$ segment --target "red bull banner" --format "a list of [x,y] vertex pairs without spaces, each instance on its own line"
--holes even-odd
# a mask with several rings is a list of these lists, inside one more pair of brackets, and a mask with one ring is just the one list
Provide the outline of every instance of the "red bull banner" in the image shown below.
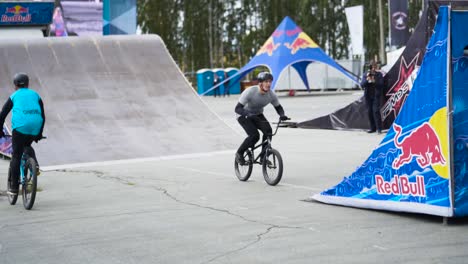
[[450,42],[449,33],[449,7],[441,7],[433,36],[430,40],[420,69],[406,102],[403,106],[400,113],[382,141],[365,162],[341,182],[333,187],[313,196],[316,200],[326,203],[376,209],[422,213],[444,216],[454,216],[451,183],[452,179],[451,144],[449,128],[451,108],[450,103],[449,75]]
[[49,25],[52,21],[52,17],[54,6],[54,2],[21,2],[18,1],[14,2],[0,2],[0,26],[3,25]]
[[451,17],[451,28],[452,73],[453,131],[453,177],[455,182],[453,191],[454,203],[454,210],[455,216],[463,216],[468,215],[468,122],[468,91],[467,87],[468,81],[468,34],[466,34],[466,25],[468,25],[468,12],[459,12],[453,11]]

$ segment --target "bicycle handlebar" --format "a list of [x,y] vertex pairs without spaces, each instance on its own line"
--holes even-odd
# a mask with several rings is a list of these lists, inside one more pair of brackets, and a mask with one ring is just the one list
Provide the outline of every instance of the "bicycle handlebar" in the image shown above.
[[273,134],[271,134],[272,137],[275,136],[278,130],[280,124],[285,121],[287,120],[291,120],[291,118],[287,118],[286,120],[281,120],[281,117],[280,117],[277,124],[275,131]]

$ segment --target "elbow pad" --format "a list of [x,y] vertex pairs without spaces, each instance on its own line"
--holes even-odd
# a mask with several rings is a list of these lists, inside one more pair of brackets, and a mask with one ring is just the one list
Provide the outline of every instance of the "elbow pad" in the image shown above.
[[280,105],[279,105],[275,107],[275,109],[279,116],[283,116],[285,115],[283,107]]
[[246,112],[244,108],[244,107],[245,106],[240,103],[238,103],[235,108],[235,112],[240,115],[242,116],[246,116],[247,113]]

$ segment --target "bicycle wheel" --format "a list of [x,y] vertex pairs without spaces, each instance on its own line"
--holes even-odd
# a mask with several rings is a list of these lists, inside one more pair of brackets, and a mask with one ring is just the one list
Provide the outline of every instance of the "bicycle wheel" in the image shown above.
[[[7,193],[8,199],[10,204],[13,205],[15,205],[18,197],[18,194],[13,195],[8,192]],[[8,175],[8,181],[7,185],[8,191],[10,190],[11,182],[11,168],[9,168]]]
[[22,185],[22,190],[23,204],[25,209],[30,210],[33,206],[35,201],[37,186],[37,165],[36,161],[32,158],[28,158],[28,159],[25,164],[24,173],[25,180],[23,184]]
[[252,172],[253,166],[253,155],[251,151],[247,150],[244,154],[244,159],[246,162],[246,164],[242,165],[237,162],[237,160],[236,159],[234,165],[236,175],[240,181],[247,181],[250,177]]
[[269,149],[262,163],[262,167],[263,175],[265,180],[268,184],[273,186],[278,184],[280,181],[282,177],[283,169],[283,163],[282,158],[280,154],[277,150],[273,149]]

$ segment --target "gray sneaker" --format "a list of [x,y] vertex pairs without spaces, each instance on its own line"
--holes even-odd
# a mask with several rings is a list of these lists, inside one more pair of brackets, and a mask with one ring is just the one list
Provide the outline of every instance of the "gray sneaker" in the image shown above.
[[7,192],[7,194],[12,195],[18,195],[19,189],[17,188],[18,189],[10,188],[9,188]]

